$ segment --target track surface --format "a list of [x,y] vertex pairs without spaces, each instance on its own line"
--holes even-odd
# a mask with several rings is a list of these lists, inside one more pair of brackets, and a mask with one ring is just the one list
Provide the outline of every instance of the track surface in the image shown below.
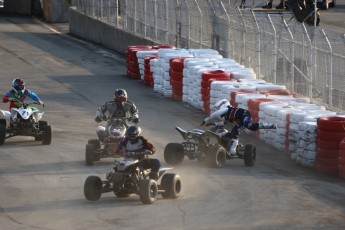
[[[124,57],[100,47],[64,34],[56,33],[43,24],[31,18],[0,16],[0,92],[4,93],[11,88],[11,81],[16,76],[22,76],[25,80],[28,88],[37,92],[46,105],[44,117],[52,126],[54,134],[52,144],[48,146],[44,146],[29,137],[17,137],[9,139],[0,148],[0,229],[8,230],[35,229],[49,230],[58,229],[187,229],[345,229],[345,180],[332,176],[318,173],[311,169],[302,167],[290,160],[287,154],[279,151],[252,136],[242,135],[242,141],[255,143],[257,147],[257,165],[252,168],[246,168],[241,160],[228,161],[226,167],[221,169],[211,169],[200,165],[196,162],[186,160],[172,171],[182,177],[183,195],[177,200],[164,200],[160,198],[152,205],[143,205],[136,195],[123,199],[116,198],[112,193],[103,194],[98,202],[85,201],[83,190],[84,181],[90,175],[97,175],[103,178],[112,167],[112,159],[103,159],[91,167],[85,166],[84,159],[85,146],[88,139],[96,137],[95,130],[98,124],[94,122],[95,111],[104,101],[112,99],[113,91],[117,88],[125,88],[129,94],[129,99],[135,102],[140,111],[143,134],[151,140],[158,150],[154,157],[160,158],[164,167],[163,151],[166,144],[170,142],[182,142],[181,138],[174,128],[176,125],[186,129],[198,128],[205,114],[179,102],[175,102],[156,93],[150,88],[142,85],[140,81],[129,79],[125,74]],[[0,108],[7,110],[8,105],[1,103]]]

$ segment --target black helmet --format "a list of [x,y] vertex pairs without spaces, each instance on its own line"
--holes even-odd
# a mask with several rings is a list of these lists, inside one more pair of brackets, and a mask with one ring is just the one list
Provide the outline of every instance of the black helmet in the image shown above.
[[125,134],[128,138],[132,140],[136,140],[137,138],[141,133],[141,128],[139,126],[133,125],[131,126],[127,129]]
[[122,89],[116,89],[116,91],[114,93],[114,101],[117,102],[123,103],[127,101],[127,94],[126,90]]
[[23,79],[20,79],[18,78],[13,80],[12,85],[14,89],[17,93],[21,93],[22,94],[24,92],[25,88],[25,81],[24,83]]

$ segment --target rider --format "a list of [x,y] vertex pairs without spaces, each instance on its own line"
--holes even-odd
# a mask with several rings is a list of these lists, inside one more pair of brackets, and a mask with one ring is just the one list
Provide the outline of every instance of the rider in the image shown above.
[[[17,108],[21,107],[27,96],[44,107],[45,106],[44,104],[37,95],[36,93],[30,90],[25,88],[25,83],[23,79],[17,78],[13,80],[12,85],[13,89],[10,90],[4,95],[3,100],[4,103],[10,102],[9,109],[12,116],[12,108]],[[6,114],[5,116],[6,120],[10,121],[10,114]]]
[[[141,129],[139,126],[133,125],[126,130],[125,137],[119,144],[119,150],[122,154],[126,152],[142,152],[146,150],[150,150],[150,155],[153,155],[156,151],[153,145],[147,139],[140,135],[141,133]],[[146,157],[144,157],[143,161],[143,165],[144,169],[151,169],[151,171],[149,175],[150,179],[158,180],[159,178],[159,174],[160,162],[158,159],[154,159]]]
[[222,118],[227,122],[233,123],[235,124],[230,133],[229,136],[232,140],[232,144],[229,150],[231,156],[235,155],[238,142],[238,136],[240,132],[246,128],[252,131],[255,131],[259,129],[276,129],[276,124],[259,122],[252,122],[251,115],[249,111],[242,108],[232,107],[227,99],[222,99],[217,102],[213,107],[216,111],[212,113],[207,117],[204,120],[201,124],[201,126],[213,121],[218,120]]
[[[98,109],[96,113],[95,121],[98,123],[104,120],[107,121],[108,119],[117,118],[130,118],[134,123],[138,123],[139,119],[138,110],[134,103],[127,101],[127,94],[126,90],[122,89],[116,89],[114,93],[114,101],[110,101],[106,102],[100,107]],[[102,142],[103,142],[106,136],[106,127],[100,126],[99,126],[96,131],[99,138]],[[109,124],[108,122],[107,127]]]

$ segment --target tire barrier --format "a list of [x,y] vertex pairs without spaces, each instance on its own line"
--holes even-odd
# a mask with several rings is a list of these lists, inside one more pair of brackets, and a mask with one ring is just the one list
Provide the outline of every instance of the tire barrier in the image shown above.
[[128,46],[126,52],[127,71],[127,75],[131,78],[136,79],[140,79],[140,73],[139,64],[136,53],[139,51],[146,50],[152,50],[152,46]]
[[157,59],[158,57],[158,55],[149,55],[144,58],[144,74],[143,81],[144,85],[149,85],[147,86],[153,87],[154,82],[153,81],[153,71],[152,73],[151,68],[150,61],[153,59]]
[[228,99],[232,106],[237,106],[250,110],[253,122],[268,122],[277,124],[277,129],[271,130],[260,130],[256,132],[249,132],[279,150],[284,151],[300,166],[311,167],[320,172],[337,174],[343,178],[345,174],[345,143],[341,144],[345,137],[345,118],[332,111],[328,111],[322,106],[310,103],[309,98],[298,97],[296,93],[288,91],[285,86],[268,83],[263,80],[256,79],[256,75],[251,68],[246,68],[231,59],[223,58],[216,50],[189,49],[177,49],[173,47],[159,48],[134,46],[129,48],[126,54],[127,64],[127,70],[129,77],[138,79],[138,74],[145,85],[150,85],[154,91],[172,99],[183,102],[208,114],[211,106],[221,99]]
[[317,121],[317,147],[316,162],[315,169],[320,172],[332,174],[339,174],[340,176],[339,166],[344,164],[339,164],[339,157],[340,149],[342,145],[341,143],[345,136],[345,117],[340,117],[333,116],[331,117],[320,117]]
[[339,175],[341,178],[345,178],[345,138],[343,138],[340,143],[339,148],[338,165]]
[[177,101],[182,101],[183,89],[183,82],[182,84],[183,77],[184,59],[186,58],[174,58],[176,59],[171,59],[170,64],[170,73],[169,71],[170,77],[170,81],[172,88],[172,98]]

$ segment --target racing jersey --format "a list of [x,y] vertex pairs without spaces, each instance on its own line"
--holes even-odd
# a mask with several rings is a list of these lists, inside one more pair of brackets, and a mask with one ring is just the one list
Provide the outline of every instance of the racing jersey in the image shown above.
[[152,151],[152,154],[155,153],[155,149],[153,145],[146,139],[142,136],[139,136],[137,141],[134,143],[132,143],[128,137],[125,137],[124,140],[119,143],[119,148],[121,149],[125,149],[126,152],[140,152],[146,150],[146,149]]
[[115,101],[110,101],[105,103],[97,110],[96,115],[97,116],[107,115],[111,118],[125,118],[134,117],[138,118],[138,110],[133,102],[126,101],[123,106],[119,107],[116,103]]
[[23,94],[21,94],[17,93],[13,88],[12,90],[8,91],[3,98],[3,102],[5,103],[9,102],[9,98],[13,98],[19,100],[14,102],[10,100],[10,104],[9,108],[10,112],[12,108],[17,108],[21,107],[23,101],[28,97],[37,102],[41,101],[40,100],[36,93],[28,89],[25,89]]

